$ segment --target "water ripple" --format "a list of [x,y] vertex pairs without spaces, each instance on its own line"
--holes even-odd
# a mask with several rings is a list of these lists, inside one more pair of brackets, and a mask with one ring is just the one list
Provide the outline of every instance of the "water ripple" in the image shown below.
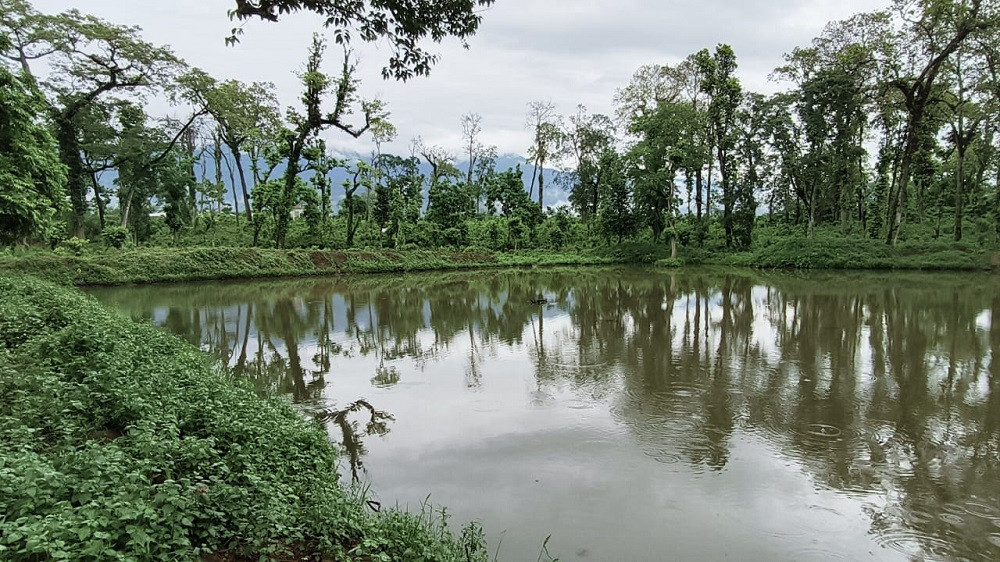
[[833,439],[841,437],[843,435],[843,431],[838,427],[826,424],[815,423],[806,426],[805,431],[808,435]]
[[928,558],[939,559],[947,557],[951,550],[949,543],[945,540],[908,530],[898,530],[883,533],[875,537],[876,542],[881,546],[901,553],[913,559],[923,560]]

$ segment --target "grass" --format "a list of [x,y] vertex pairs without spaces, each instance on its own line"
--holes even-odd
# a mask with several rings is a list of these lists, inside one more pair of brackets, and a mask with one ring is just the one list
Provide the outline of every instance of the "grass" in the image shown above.
[[203,247],[199,248],[141,248],[123,251],[111,250],[78,256],[42,251],[0,256],[0,270],[30,274],[57,283],[75,285],[105,285],[226,279],[235,279],[401,272],[525,266],[572,265],[596,265],[618,262],[615,258],[589,253],[565,253],[546,251],[530,251],[503,253],[483,251],[411,250],[356,250],[346,251]]
[[904,241],[893,248],[880,241],[864,237],[818,232],[815,237],[785,236],[759,236],[749,250],[734,252],[693,248],[684,248],[677,260],[665,259],[657,260],[657,266],[674,267],[681,265],[718,265],[764,269],[840,270],[923,270],[946,271],[988,271],[1000,265],[996,250],[969,243],[959,243],[937,240],[922,240]]
[[177,338],[121,316],[76,291],[24,276],[0,274],[0,547],[0,560],[251,560],[264,559],[383,560],[486,560],[481,528],[468,524],[459,538],[453,536],[440,512],[425,508],[419,515],[388,509],[376,514],[366,507],[363,497],[345,490],[338,481],[336,454],[321,425],[304,420],[285,402],[263,398],[217,369],[205,354]]
[[718,265],[770,269],[889,270],[923,270],[984,271],[1000,266],[1000,255],[997,250],[971,243],[957,243],[925,238],[905,241],[892,248],[877,240],[821,230],[812,238],[760,228],[751,249],[734,252],[718,246],[682,247],[677,258],[670,258],[668,246],[647,241],[630,242],[610,247],[570,251],[534,250],[495,252],[488,250],[391,250],[381,249],[359,250],[284,250],[238,247],[142,247],[122,251],[110,249],[81,249],[80,254],[40,250],[0,254],[0,270],[25,273],[66,285],[107,285],[228,279],[240,279],[473,269],[534,266],[632,264],[653,264],[671,269],[688,265]]

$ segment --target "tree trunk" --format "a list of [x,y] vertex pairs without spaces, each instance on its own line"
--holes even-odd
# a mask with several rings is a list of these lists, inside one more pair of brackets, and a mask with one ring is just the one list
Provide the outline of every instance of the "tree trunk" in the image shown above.
[[348,248],[352,247],[354,243],[354,236],[356,230],[354,226],[354,218],[353,189],[345,195],[345,203],[347,207],[346,243]]
[[734,201],[733,192],[733,188],[728,168],[728,152],[720,150],[719,155],[720,171],[723,193],[723,223],[725,232],[726,248],[732,248],[734,239],[733,222],[733,205]]
[[701,168],[699,167],[695,174],[696,180],[696,191],[695,198],[696,216],[697,217],[699,224],[702,218],[703,193],[703,173]]
[[277,218],[275,232],[275,244],[277,248],[284,248],[289,224],[296,179],[299,173],[301,154],[306,135],[299,134],[299,138],[293,140],[287,163],[287,168],[285,174],[285,183]]
[[[239,203],[239,197],[236,191],[236,182],[235,173],[231,164],[227,158],[226,163],[229,176],[231,189],[233,196],[233,202],[237,229],[240,225],[240,215],[241,213]],[[220,203],[220,213],[222,209],[222,205]]]
[[101,187],[96,173],[91,173],[91,177],[92,187],[95,195],[94,197],[99,217],[99,221],[102,231],[106,228],[106,210],[104,202],[101,196]]
[[544,212],[543,198],[544,186],[544,161],[539,161],[538,184],[539,191],[538,192],[538,202],[540,209]]
[[957,156],[956,184],[955,195],[955,213],[954,236],[954,242],[960,242],[963,237],[964,191],[965,177],[965,158],[966,148],[960,131],[958,141]]
[[70,235],[80,238],[85,238],[84,222],[87,209],[87,203],[86,198],[88,189],[85,182],[84,171],[78,132],[70,117],[59,115],[56,119],[57,132],[60,151],[60,159],[67,168],[67,191],[70,197],[72,210],[70,226]]
[[250,194],[248,188],[246,176],[242,163],[242,157],[241,152],[237,146],[232,146],[231,144],[230,149],[233,155],[240,181],[244,203],[245,212],[247,221],[253,223],[253,218],[251,200]]
[[128,222],[132,204],[132,198],[130,194],[128,197],[123,200],[121,196],[121,191],[119,191],[119,203],[122,209],[121,212],[120,222],[120,226],[124,228],[127,227]]
[[704,217],[706,221],[710,221],[712,194],[712,188],[713,170],[714,162],[710,161],[708,167],[708,172],[706,185],[705,200]]
[[809,205],[808,226],[808,237],[813,238],[815,233],[816,217],[816,211],[817,187],[818,181],[814,179],[812,183],[808,205]]
[[886,243],[891,246],[895,246],[898,242],[900,229],[906,205],[906,195],[908,190],[913,156],[917,151],[919,144],[919,127],[922,121],[922,115],[914,115],[908,127],[906,141],[896,181],[890,195],[890,202],[887,219],[888,226]]

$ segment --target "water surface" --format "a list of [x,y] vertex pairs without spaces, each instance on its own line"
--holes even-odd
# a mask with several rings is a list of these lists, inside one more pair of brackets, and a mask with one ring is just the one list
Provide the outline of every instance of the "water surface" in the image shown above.
[[94,289],[97,298],[185,337],[267,393],[285,395],[307,415],[321,417],[343,452],[344,476],[370,483],[381,502],[417,508],[429,493],[432,503],[445,505],[454,521],[481,520],[504,560],[535,560],[547,535],[550,552],[564,561],[694,559],[1000,559],[1000,283],[992,276],[971,274],[761,274],[720,271],[669,272],[614,268],[461,273]]

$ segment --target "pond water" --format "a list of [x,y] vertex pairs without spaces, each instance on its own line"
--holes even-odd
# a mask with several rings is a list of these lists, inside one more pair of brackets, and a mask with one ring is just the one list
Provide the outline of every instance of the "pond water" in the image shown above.
[[344,478],[369,482],[381,503],[418,509],[424,499],[447,508],[453,522],[480,520],[502,560],[536,560],[548,535],[548,551],[563,560],[762,559],[1000,559],[1000,280],[979,274],[766,274],[717,270],[670,272],[625,268],[471,272],[237,283],[232,282],[94,289],[96,298],[195,342],[265,393],[286,395],[308,416],[320,416],[342,451]]

